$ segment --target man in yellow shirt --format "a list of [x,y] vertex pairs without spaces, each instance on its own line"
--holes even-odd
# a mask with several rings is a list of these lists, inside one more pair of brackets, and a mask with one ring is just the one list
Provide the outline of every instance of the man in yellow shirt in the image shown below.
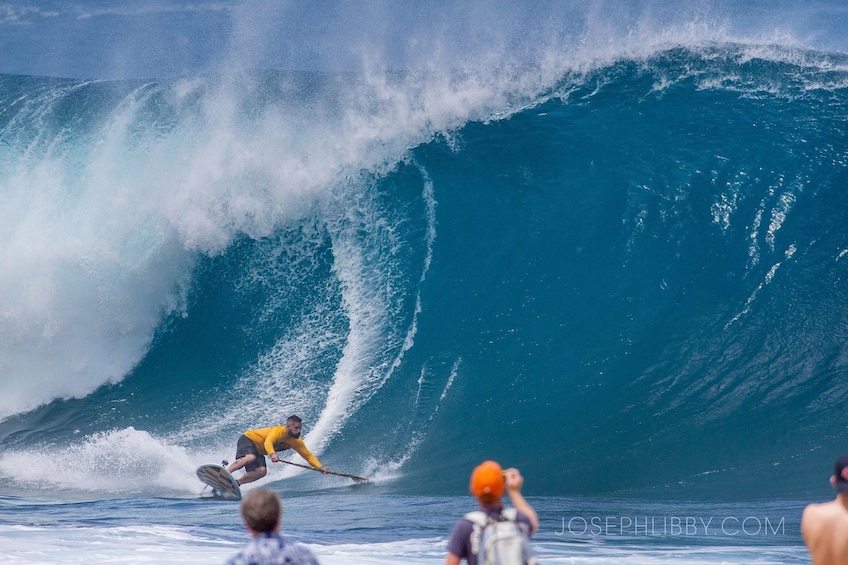
[[323,465],[308,449],[300,436],[302,428],[302,418],[292,414],[287,420],[285,426],[279,426],[250,430],[246,431],[238,440],[237,445],[236,460],[227,468],[230,473],[242,468],[246,471],[238,480],[239,486],[255,481],[265,476],[267,471],[265,455],[269,455],[272,462],[280,462],[278,452],[289,449],[293,449],[305,459],[313,468],[321,470],[325,475],[330,469]]

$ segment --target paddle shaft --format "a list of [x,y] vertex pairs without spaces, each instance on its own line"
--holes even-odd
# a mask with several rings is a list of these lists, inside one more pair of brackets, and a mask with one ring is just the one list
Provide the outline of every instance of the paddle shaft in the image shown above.
[[[358,482],[369,482],[367,478],[345,473],[337,472],[330,470],[326,474],[332,474],[338,476],[346,477]],[[287,460],[279,459],[279,463],[280,462],[295,466],[314,471],[321,471],[321,469],[317,469],[311,466],[307,465],[301,464]]]

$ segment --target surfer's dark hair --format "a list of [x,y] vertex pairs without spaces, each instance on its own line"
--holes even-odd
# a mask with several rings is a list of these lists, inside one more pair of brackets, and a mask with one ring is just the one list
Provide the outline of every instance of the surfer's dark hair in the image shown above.
[[302,423],[302,419],[298,416],[293,414],[294,415],[290,415],[287,419],[287,422],[293,421],[295,422]]

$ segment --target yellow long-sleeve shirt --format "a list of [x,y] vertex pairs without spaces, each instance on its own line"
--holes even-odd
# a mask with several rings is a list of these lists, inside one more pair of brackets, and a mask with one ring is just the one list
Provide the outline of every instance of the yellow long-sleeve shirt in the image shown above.
[[249,430],[243,433],[256,445],[258,452],[264,455],[271,455],[278,451],[282,451],[289,448],[293,449],[299,454],[311,465],[317,469],[322,467],[321,463],[308,449],[302,439],[286,437],[286,431],[285,426],[276,426],[272,427]]

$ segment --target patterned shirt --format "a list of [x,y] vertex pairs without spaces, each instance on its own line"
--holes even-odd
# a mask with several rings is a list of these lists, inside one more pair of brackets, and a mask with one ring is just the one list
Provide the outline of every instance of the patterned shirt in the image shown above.
[[228,561],[226,565],[320,565],[311,551],[301,544],[294,542],[286,542],[278,532],[259,534],[251,539],[249,543],[236,555]]

